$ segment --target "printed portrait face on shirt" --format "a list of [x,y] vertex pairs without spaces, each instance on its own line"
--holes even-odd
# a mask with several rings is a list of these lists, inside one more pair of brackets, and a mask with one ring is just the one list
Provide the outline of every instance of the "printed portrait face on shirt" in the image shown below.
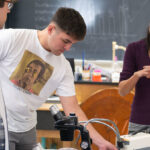
[[26,50],[20,62],[13,73],[12,74],[10,78],[11,82],[25,90],[31,92],[29,93],[33,93],[37,95],[39,94],[42,88],[46,83],[51,76],[51,75],[53,71],[53,67],[48,64],[45,62],[39,57]]
[[28,86],[28,89],[26,90],[31,89],[32,85],[39,79],[40,79],[45,71],[45,67],[43,63],[38,60],[34,60],[30,62],[25,69],[21,80],[20,83],[21,81],[22,88],[27,88]]

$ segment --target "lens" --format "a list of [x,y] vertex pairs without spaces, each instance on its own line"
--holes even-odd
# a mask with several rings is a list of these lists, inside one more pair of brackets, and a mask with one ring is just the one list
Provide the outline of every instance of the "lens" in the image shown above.
[[13,6],[13,3],[8,3],[8,9],[11,10]]

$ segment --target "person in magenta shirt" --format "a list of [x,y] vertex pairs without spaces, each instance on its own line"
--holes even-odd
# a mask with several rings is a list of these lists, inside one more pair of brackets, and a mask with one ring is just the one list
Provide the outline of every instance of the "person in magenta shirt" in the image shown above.
[[146,126],[149,127],[150,125],[150,90],[149,92],[150,86],[150,28],[149,26],[147,33],[147,37],[139,41],[129,44],[126,50],[124,58],[123,69],[121,73],[120,72],[119,92],[121,96],[124,96],[128,94],[134,87],[135,89],[135,94],[132,105],[129,126],[129,133],[134,132],[138,132],[136,131],[140,130]]

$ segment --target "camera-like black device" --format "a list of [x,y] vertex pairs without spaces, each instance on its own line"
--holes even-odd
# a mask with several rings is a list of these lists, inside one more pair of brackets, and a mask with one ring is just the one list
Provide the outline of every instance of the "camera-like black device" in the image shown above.
[[60,133],[61,141],[73,141],[74,136],[74,132],[75,130],[79,130],[81,134],[81,143],[80,145],[82,150],[91,150],[91,141],[88,130],[82,125],[78,123],[78,119],[74,113],[70,113],[70,115],[69,116],[65,116],[61,111],[59,111],[58,107],[56,105],[52,105],[50,108],[50,111],[55,121],[55,124],[54,125],[56,129],[60,130]]

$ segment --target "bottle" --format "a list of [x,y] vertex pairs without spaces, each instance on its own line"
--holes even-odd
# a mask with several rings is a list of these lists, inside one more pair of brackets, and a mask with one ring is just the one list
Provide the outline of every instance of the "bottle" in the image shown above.
[[88,81],[89,79],[90,81],[90,70],[83,70],[82,73],[82,80]]
[[112,65],[112,72],[111,76],[113,84],[114,83],[118,83],[119,82],[120,74],[120,67],[117,60],[118,60],[117,57],[116,55]]
[[77,66],[75,69],[74,78],[75,81],[79,81],[83,79],[82,78],[81,67]]
[[92,77],[92,81],[98,82],[102,82],[101,75],[101,70],[99,69],[95,69],[93,72]]

